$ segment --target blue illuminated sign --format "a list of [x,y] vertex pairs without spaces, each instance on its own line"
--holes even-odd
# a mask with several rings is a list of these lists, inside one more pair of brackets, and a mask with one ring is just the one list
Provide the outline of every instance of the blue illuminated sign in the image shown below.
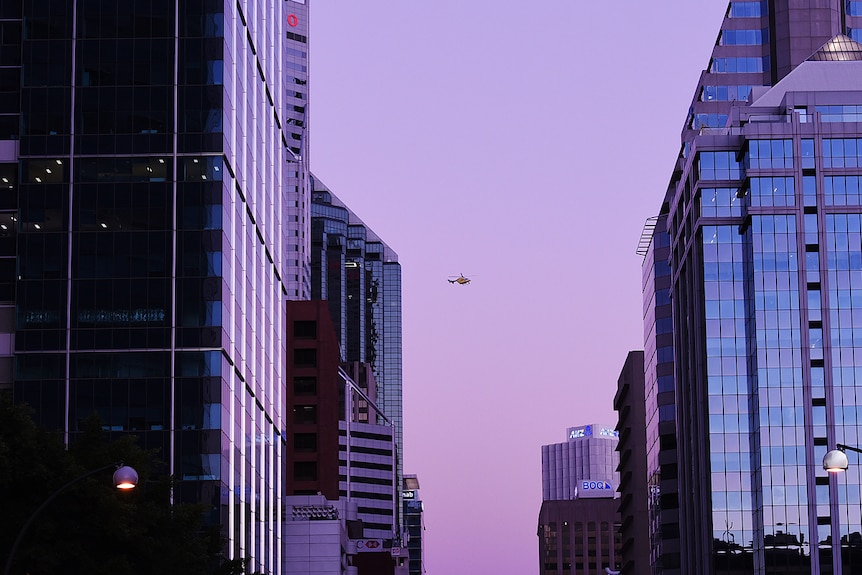
[[569,437],[571,439],[592,436],[592,426],[587,426],[582,428],[574,428],[570,430]]

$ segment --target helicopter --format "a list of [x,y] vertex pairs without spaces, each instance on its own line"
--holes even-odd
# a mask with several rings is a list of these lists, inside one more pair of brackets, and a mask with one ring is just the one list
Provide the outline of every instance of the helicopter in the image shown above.
[[450,284],[455,284],[466,285],[470,284],[471,280],[470,278],[466,277],[462,273],[458,276],[452,276],[447,279]]

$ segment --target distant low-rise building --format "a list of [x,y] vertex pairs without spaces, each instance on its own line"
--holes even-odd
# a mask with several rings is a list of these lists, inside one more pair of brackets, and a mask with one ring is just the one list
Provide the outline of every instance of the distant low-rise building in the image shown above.
[[614,424],[591,424],[568,428],[565,442],[542,446],[542,478],[543,500],[563,500],[577,498],[579,489],[583,490],[582,480],[599,480],[610,485],[611,491],[615,490],[618,483],[617,465],[619,458],[616,448],[618,443],[618,433]]
[[566,442],[542,446],[542,471],[543,501],[538,520],[539,575],[585,575],[617,573],[620,567],[621,545],[617,492],[619,455],[616,450],[619,434],[613,425],[592,424],[567,428]]
[[404,475],[402,493],[404,522],[407,533],[407,545],[409,557],[409,575],[415,575],[424,574],[424,506],[419,494],[419,483],[417,475]]

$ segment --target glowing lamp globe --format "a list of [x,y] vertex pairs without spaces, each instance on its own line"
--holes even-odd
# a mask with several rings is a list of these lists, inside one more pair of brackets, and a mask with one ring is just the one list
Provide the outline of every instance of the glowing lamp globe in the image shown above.
[[823,468],[830,473],[837,473],[846,471],[849,465],[847,456],[844,451],[838,450],[831,450],[824,455],[823,462]]
[[135,488],[138,482],[138,473],[131,467],[125,465],[120,467],[114,472],[113,477],[114,485],[119,489],[123,489],[125,490]]

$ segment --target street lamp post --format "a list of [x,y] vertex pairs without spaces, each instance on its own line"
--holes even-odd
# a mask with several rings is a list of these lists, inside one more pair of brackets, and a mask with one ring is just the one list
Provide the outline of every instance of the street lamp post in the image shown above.
[[[862,449],[853,446],[837,443],[836,449],[828,451],[823,458],[823,467],[829,474],[836,474],[847,471],[849,463],[846,453],[847,450],[862,454]],[[838,554],[836,556],[840,567],[841,555],[841,538],[840,533],[833,534],[832,538],[833,554],[837,539]],[[837,527],[839,521],[837,508],[835,508],[835,524]]]
[[60,494],[71,486],[99,472],[112,468],[116,469],[113,475],[113,481],[116,488],[123,490],[129,490],[135,487],[138,481],[138,475],[135,469],[122,463],[113,463],[108,465],[89,471],[71,480],[62,486],[49,496],[31,515],[18,534],[9,553],[4,570],[4,575],[9,575],[11,567],[16,551],[28,529],[40,512],[45,508]]
[[862,449],[838,443],[835,449],[828,452],[824,455],[823,462],[823,468],[830,473],[838,473],[846,471],[849,465],[848,459],[845,452],[848,450],[862,454]]

